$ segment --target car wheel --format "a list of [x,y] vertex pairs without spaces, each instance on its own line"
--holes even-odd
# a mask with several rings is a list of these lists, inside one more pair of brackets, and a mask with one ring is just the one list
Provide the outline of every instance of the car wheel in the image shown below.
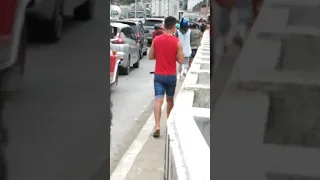
[[47,26],[45,27],[47,28],[46,32],[48,32],[43,36],[47,36],[45,38],[47,37],[47,40],[54,42],[56,42],[60,40],[62,36],[63,31],[64,15],[63,9],[63,5],[59,5],[61,6],[57,6],[53,14],[52,20],[48,22]]
[[146,56],[147,54],[147,49],[144,53],[143,51],[143,56]]
[[94,14],[95,0],[87,0],[85,3],[76,8],[75,7],[74,14],[74,18],[78,20],[89,20],[93,19]]
[[125,75],[129,75],[130,73],[130,61],[131,63],[130,58],[131,60],[130,55],[126,66],[123,70],[122,68],[122,72],[124,72],[121,74]]
[[138,59],[136,63],[133,64],[134,69],[135,68],[139,68],[140,64],[140,59]]

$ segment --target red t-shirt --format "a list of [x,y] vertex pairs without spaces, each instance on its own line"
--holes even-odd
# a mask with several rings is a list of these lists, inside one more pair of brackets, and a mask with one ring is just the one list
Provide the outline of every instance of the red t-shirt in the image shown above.
[[179,39],[172,35],[162,34],[163,35],[156,36],[154,40],[153,41],[153,45],[156,58],[155,69],[155,74],[162,75],[176,75],[176,64],[177,46]]

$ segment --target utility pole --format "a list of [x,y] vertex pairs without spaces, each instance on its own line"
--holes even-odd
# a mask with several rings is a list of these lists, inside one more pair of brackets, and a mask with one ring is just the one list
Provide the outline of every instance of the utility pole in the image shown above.
[[137,0],[135,0],[135,18],[137,18],[137,14],[136,16],[137,10]]

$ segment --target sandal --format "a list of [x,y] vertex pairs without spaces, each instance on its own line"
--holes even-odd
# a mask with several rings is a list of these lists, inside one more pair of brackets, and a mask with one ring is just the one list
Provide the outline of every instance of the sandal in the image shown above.
[[156,138],[160,137],[160,129],[158,129],[153,132],[153,137]]

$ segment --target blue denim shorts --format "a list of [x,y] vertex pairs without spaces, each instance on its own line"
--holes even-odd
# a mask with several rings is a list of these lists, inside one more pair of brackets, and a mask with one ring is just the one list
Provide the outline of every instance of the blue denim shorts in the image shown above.
[[172,98],[174,97],[177,80],[177,79],[176,75],[160,75],[154,74],[154,82],[155,98],[163,98],[166,93],[166,95],[167,98]]

